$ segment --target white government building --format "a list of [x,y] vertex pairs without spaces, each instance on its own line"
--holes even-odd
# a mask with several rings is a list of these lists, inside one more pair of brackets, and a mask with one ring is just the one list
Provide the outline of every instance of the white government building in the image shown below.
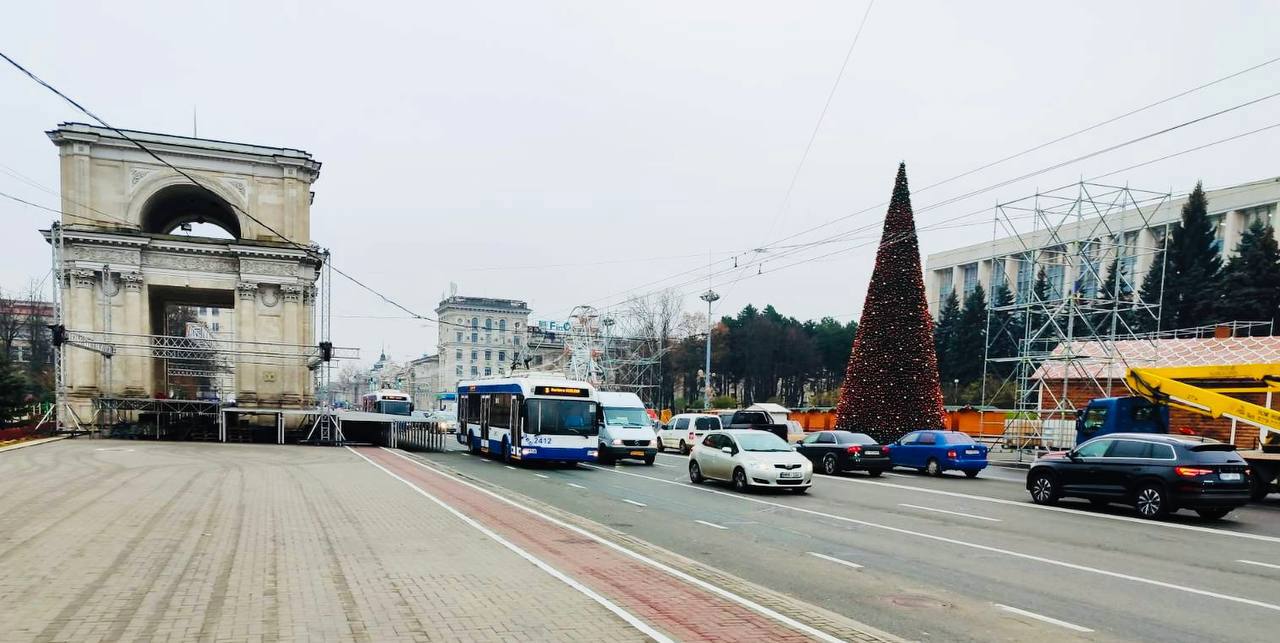
[[[1046,229],[984,242],[928,255],[925,264],[925,284],[930,310],[935,317],[952,292],[956,292],[962,302],[980,283],[990,298],[994,285],[1005,284],[1018,301],[1029,295],[1038,268],[1044,267],[1052,299],[1074,290],[1096,293],[1114,260],[1120,272],[1122,289],[1139,287],[1171,227],[1179,224],[1182,207],[1187,200],[1185,196],[1167,201],[1144,217],[1133,209],[1108,215],[1106,227],[1100,226],[1098,218],[1074,220],[1051,231]],[[1256,220],[1275,227],[1277,204],[1280,200],[1280,177],[1206,191],[1210,218],[1214,225],[1217,249],[1226,258],[1233,252],[1243,233]],[[1099,239],[1097,235],[1104,231],[1114,234],[1114,239]],[[1034,260],[1027,259],[1028,249],[1040,252]],[[1082,267],[1082,257],[1087,257],[1094,270]]]

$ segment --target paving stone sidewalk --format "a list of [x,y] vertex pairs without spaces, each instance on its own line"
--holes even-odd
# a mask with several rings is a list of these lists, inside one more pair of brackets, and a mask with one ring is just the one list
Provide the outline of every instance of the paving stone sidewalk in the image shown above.
[[198,640],[203,641],[343,640],[364,641],[643,640],[641,633],[595,602],[542,571],[344,449],[92,440],[80,439],[0,454],[0,641]]

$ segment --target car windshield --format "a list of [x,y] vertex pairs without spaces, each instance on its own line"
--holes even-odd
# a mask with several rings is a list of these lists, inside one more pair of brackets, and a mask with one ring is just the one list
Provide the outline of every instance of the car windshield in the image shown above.
[[525,432],[549,435],[598,435],[598,430],[595,420],[596,414],[596,403],[582,400],[531,399],[527,401],[527,421],[525,427]]
[[384,400],[380,402],[381,410],[382,414],[401,415],[410,415],[410,402],[406,401],[390,401]]
[[645,409],[641,408],[612,408],[606,407],[604,410],[605,424],[609,426],[632,427],[645,427],[650,426],[651,421]]
[[746,452],[783,452],[792,450],[790,446],[780,438],[771,433],[761,431],[757,433],[746,433],[733,436],[740,446]]
[[863,445],[876,444],[876,441],[868,435],[860,433],[838,432],[836,434],[839,442],[843,444],[854,444]]
[[961,433],[951,433],[947,435],[946,441],[950,444],[963,445],[970,445],[975,444],[974,440],[969,435]]

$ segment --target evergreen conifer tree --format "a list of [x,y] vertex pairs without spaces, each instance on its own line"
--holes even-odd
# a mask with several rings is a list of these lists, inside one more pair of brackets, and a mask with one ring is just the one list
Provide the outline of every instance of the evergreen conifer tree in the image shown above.
[[1224,271],[1218,317],[1220,321],[1272,321],[1273,332],[1280,334],[1276,326],[1280,324],[1280,253],[1272,227],[1256,220],[1251,227],[1245,231],[1236,249],[1236,254],[1228,263]]
[[1151,266],[1143,279],[1138,292],[1137,301],[1153,308],[1138,308],[1130,313],[1129,326],[1136,332],[1154,332],[1172,327],[1163,318],[1157,319],[1157,315],[1161,313],[1160,309],[1153,307],[1161,303],[1161,292],[1163,283],[1164,267],[1164,251],[1155,253]]
[[[1017,356],[1022,336],[1025,331],[1020,313],[1008,308],[1015,302],[1012,293],[1006,285],[1001,284],[996,287],[992,295],[990,324],[988,328],[990,339],[989,358],[1008,358]],[[988,365],[988,372],[1001,378],[1006,377],[1016,369],[1016,362],[994,362]]]
[[950,351],[953,345],[955,332],[959,321],[960,311],[959,299],[953,290],[943,304],[934,333],[934,342],[940,378],[949,381],[953,376],[956,361]]
[[955,361],[952,377],[960,380],[962,385],[968,385],[982,378],[986,347],[987,300],[984,289],[979,283],[970,294],[966,296],[952,340],[952,345],[948,352],[949,356]]
[[1213,323],[1218,306],[1222,262],[1220,254],[1213,246],[1215,238],[1214,229],[1207,212],[1208,203],[1199,181],[1182,209],[1180,226],[1173,229],[1167,248],[1162,312],[1161,316],[1163,329],[1189,328]]
[[898,170],[871,279],[836,411],[837,427],[865,432],[881,443],[893,442],[911,429],[943,427],[943,405],[936,354],[933,348],[933,322],[928,310],[923,281],[918,242],[904,163]]

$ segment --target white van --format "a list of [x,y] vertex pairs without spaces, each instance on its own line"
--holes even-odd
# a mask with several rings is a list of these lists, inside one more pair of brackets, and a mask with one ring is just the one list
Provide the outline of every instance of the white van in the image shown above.
[[651,466],[656,458],[656,435],[652,427],[652,422],[641,399],[635,393],[598,391],[602,418],[599,434],[598,460],[602,463],[610,463],[621,458],[640,459]]
[[674,449],[683,454],[688,454],[693,446],[701,441],[704,434],[709,431],[717,431],[722,429],[721,419],[717,415],[702,413],[683,413],[672,417],[665,427],[658,434],[660,450]]

